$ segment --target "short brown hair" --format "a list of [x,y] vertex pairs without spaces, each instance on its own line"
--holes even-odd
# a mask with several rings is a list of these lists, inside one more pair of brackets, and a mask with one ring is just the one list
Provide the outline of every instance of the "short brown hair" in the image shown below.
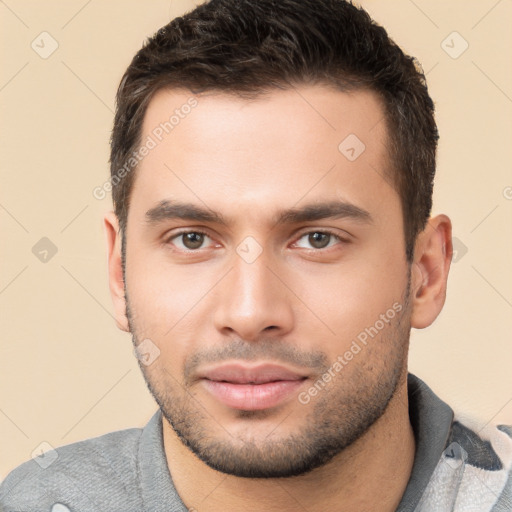
[[434,105],[428,93],[425,78],[414,58],[408,56],[389,38],[385,29],[373,22],[367,12],[344,0],[210,0],[183,16],[174,19],[147,41],[133,59],[122,79],[117,94],[117,105],[111,141],[111,175],[114,207],[124,237],[131,190],[135,171],[123,173],[122,181],[116,175],[140,144],[143,120],[148,104],[156,92],[163,88],[187,88],[193,91],[220,91],[244,97],[254,97],[273,88],[286,88],[302,84],[320,84],[331,85],[342,91],[365,88],[374,91],[383,101],[388,131],[388,151],[393,170],[391,180],[401,199],[407,260],[412,261],[415,237],[425,226],[431,211],[438,134],[434,116]]

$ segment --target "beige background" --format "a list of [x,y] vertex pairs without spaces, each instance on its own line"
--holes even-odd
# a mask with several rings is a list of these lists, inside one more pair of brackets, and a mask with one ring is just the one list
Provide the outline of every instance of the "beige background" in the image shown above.
[[[110,206],[110,199],[96,200],[91,192],[108,178],[108,143],[113,115],[114,95],[121,75],[145,37],[194,4],[185,1],[85,0],[62,1],[8,0],[0,1],[2,64],[0,68],[1,154],[0,224],[2,235],[0,286],[1,329],[0,388],[0,479],[29,456],[44,441],[57,446],[122,428],[144,425],[156,408],[133,358],[130,337],[116,330],[107,283],[106,260],[102,215]],[[453,264],[446,307],[433,327],[412,333],[411,369],[454,407],[486,422],[512,422],[512,235],[512,143],[512,2],[508,0],[367,0],[362,3],[406,51],[418,57],[428,75],[431,93],[436,102],[441,138],[434,210],[451,216],[458,249],[457,261]],[[33,254],[32,247],[43,237],[49,238],[59,251],[44,264]],[[49,36],[37,37],[45,30],[58,42],[58,49],[45,60],[30,47],[33,40],[39,51],[51,49]],[[463,49],[466,40],[469,46],[457,59],[451,58]]]

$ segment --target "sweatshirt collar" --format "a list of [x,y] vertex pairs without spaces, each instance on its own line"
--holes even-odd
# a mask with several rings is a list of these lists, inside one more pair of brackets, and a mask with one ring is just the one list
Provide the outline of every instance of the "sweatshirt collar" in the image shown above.
[[453,420],[453,410],[444,402],[421,380],[414,375],[408,374],[408,383],[409,416],[416,443],[416,451],[412,471],[406,489],[396,512],[413,512],[417,506],[447,445]]

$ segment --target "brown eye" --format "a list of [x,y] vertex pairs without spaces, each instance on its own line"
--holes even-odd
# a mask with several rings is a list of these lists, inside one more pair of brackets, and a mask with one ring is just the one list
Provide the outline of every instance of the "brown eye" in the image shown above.
[[198,231],[187,231],[176,234],[166,242],[175,246],[178,250],[183,251],[193,251],[201,248],[205,248],[202,246],[212,242],[211,238],[205,233]]
[[312,247],[316,249],[321,249],[326,247],[329,243],[331,238],[330,234],[318,232],[309,233],[308,240]]
[[205,235],[203,233],[193,232],[187,232],[189,233],[184,233],[180,235],[182,238],[183,245],[188,249],[197,249],[201,247],[204,242]]
[[303,234],[297,241],[294,245],[300,248],[312,250],[320,250],[329,248],[343,241],[339,236],[335,234],[328,231],[311,231]]

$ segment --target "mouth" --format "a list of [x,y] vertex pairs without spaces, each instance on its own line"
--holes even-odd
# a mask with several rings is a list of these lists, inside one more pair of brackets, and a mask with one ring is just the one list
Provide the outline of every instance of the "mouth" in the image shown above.
[[226,364],[203,372],[200,376],[201,381],[206,390],[217,400],[230,408],[242,410],[262,410],[274,407],[284,402],[296,393],[308,377],[302,374],[278,365],[270,364],[262,364],[254,366],[249,366],[238,364]]

